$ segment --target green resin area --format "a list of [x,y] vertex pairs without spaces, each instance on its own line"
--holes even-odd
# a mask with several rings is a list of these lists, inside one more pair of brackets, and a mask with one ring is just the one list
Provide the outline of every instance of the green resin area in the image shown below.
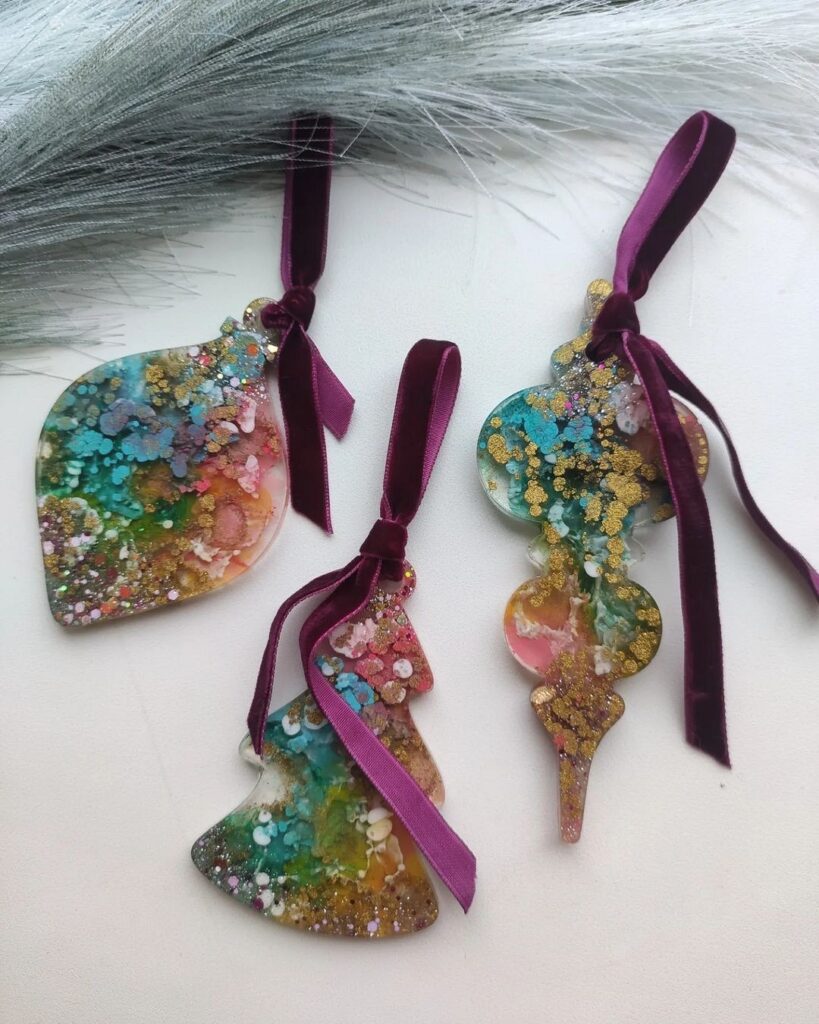
[[51,409],[41,433],[36,470],[37,502],[48,597],[55,619],[65,626],[82,626],[182,601],[222,586],[244,572],[263,552],[279,528],[287,501],[287,471],[280,430],[272,413],[265,378],[265,338],[228,319],[219,338],[206,344],[166,349],[125,357],[99,366],[72,383]]

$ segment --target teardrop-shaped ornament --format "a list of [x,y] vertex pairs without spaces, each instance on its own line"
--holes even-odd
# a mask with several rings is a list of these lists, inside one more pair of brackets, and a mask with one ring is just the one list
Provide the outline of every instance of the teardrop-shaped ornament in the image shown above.
[[278,531],[288,502],[288,473],[282,431],[273,412],[265,370],[277,351],[277,336],[260,326],[259,311],[270,299],[258,299],[247,307],[243,322],[226,319],[217,338],[204,344],[169,348],[128,356],[100,365],[77,379],[64,391],[47,416],[40,438],[36,468],[36,492],[48,597],[54,618],[63,625],[78,626],[130,615],[207,593],[240,576],[261,556]]

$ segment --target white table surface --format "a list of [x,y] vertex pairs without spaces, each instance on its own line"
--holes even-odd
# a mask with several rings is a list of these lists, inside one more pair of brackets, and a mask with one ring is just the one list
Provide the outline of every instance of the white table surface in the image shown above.
[[[9,1024],[220,1024],[227,1022],[496,1024],[517,1019],[610,1024],[808,1024],[816,1019],[817,983],[819,637],[816,612],[805,587],[756,533],[736,498],[723,445],[709,426],[713,460],[707,488],[718,551],[732,772],[685,745],[682,724],[682,647],[674,524],[644,532],[645,559],[632,573],[656,597],[664,616],[663,648],[648,669],[620,686],[628,711],[594,758],[583,840],[575,847],[560,845],[556,825],[556,759],[528,705],[529,681],[506,653],[499,622],[507,595],[532,574],[525,550],[528,533],[497,514],[482,494],[474,464],[475,438],[484,417],[507,393],[546,380],[549,351],[574,335],[587,281],[610,273],[618,232],[653,155],[647,148],[609,167],[623,190],[588,181],[582,163],[547,177],[540,166],[514,166],[485,193],[414,175],[403,192],[347,170],[334,183],[330,245],[311,334],[359,400],[344,443],[328,442],[336,534],[330,539],[292,512],[272,550],[243,580],[202,600],[119,624],[74,632],[62,631],[49,616],[42,577],[32,484],[37,431],[63,384],[45,375],[0,380],[4,428],[4,555],[0,589],[0,855],[0,1006]],[[413,706],[416,719],[445,777],[447,818],[473,847],[479,864],[477,897],[467,917],[439,884],[440,920],[423,934],[380,943],[323,939],[276,927],[215,891],[189,862],[189,844],[250,791],[254,773],[236,754],[267,628],[280,601],[308,579],[351,558],[375,516],[397,377],[406,349],[421,336],[453,339],[462,347],[464,376],[456,412],[409,545],[420,585],[408,608],[435,672],[437,687]],[[665,262],[640,308],[642,323],[710,396],[733,431],[754,493],[787,538],[816,560],[819,219],[815,191],[780,181],[777,203],[731,173]],[[162,303],[116,311],[122,325],[104,357],[213,338],[223,317],[259,294],[278,294],[279,197],[253,203],[196,237],[170,243],[186,270]],[[276,694],[282,703],[302,689],[292,624],[286,633]],[[70,379],[92,365],[81,353],[54,353],[42,368]]]

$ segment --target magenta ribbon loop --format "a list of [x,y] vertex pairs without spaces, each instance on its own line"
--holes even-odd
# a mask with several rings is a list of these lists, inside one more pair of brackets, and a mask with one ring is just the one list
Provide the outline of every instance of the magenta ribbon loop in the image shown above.
[[653,273],[718,182],[734,147],[735,131],[709,112],[699,112],[684,123],[667,145],[620,236],[613,282],[615,288],[596,317],[586,354],[594,361],[614,355],[629,364],[640,379],[658,440],[665,472],[677,518],[681,592],[685,637],[685,705],[686,737],[689,743],[729,766],[725,717],[722,648],[713,539],[707,505],[693,457],[671,397],[672,390],[713,420],[727,445],[738,490],[749,515],[769,541],[785,554],[819,599],[819,576],[806,559],[775,530],[754,501],[744,478],[735,447],[715,408],[672,361],[659,344],[641,334],[634,302],[645,293]]
[[286,170],[281,262],[281,274],[286,290],[281,300],[267,304],[261,312],[262,326],[279,331],[278,374],[280,396],[287,440],[292,501],[294,509],[332,533],[324,427],[340,438],[346,433],[355,401],[329,367],[307,332],[315,306],[314,288],[324,268],[333,148],[333,127],[330,118],[312,116],[295,119],[291,124],[291,148]]
[[247,721],[254,748],[261,756],[274,679],[277,649],[283,625],[293,608],[311,596],[326,595],[307,617],[298,636],[304,674],[314,699],[353,759],[405,825],[434,870],[466,911],[475,895],[475,857],[448,824],[420,786],[363,722],[315,665],[318,648],[330,632],[365,608],[382,577],[397,578],[402,568],[408,527],[418,510],[454,407],[460,376],[460,353],[455,345],[445,341],[421,340],[409,352],[401,375],[386,463],[380,515],[361,547],[359,555],[342,568],[311,581],[283,603],[272,623]]

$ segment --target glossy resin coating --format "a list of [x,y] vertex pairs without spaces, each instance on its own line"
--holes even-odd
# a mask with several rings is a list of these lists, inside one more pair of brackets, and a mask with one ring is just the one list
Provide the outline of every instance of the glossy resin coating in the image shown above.
[[172,348],[125,357],[102,365],[79,378],[58,399],[47,418],[40,439],[36,472],[37,500],[48,596],[53,614],[59,623],[74,626],[115,618],[183,600],[220,587],[245,571],[263,552],[279,528],[287,502],[287,469],[281,433],[271,409],[264,372],[270,338],[253,329],[254,305],[247,310],[248,326],[226,319],[219,338],[202,345]]
[[[555,383],[521,390],[503,401],[488,417],[478,439],[478,465],[483,486],[493,503],[509,516],[538,524],[540,533],[530,546],[530,555],[541,574],[520,586],[509,600],[504,617],[504,634],[513,656],[540,680],[531,695],[532,707],[549,734],[560,759],[561,834],[567,842],[579,839],[590,763],[600,740],[623,713],[625,704],[613,688],[616,680],[636,673],[652,659],[660,643],[661,616],[652,596],[628,577],[631,535],[636,526],[669,518],[673,513],[656,439],[641,384],[613,357],[596,364],[585,358],[591,324],[612,287],[605,281],[595,281],[588,288],[586,314],[579,337],[554,351],[551,362]],[[704,432],[693,414],[678,401],[676,407],[702,478],[708,469],[708,448]]]
[[[268,717],[261,761],[246,736],[240,748],[242,755],[261,769],[257,785],[244,802],[201,837],[193,846],[192,857],[198,869],[222,890],[277,923],[313,932],[374,938],[419,931],[437,918],[437,901],[425,867],[407,831],[353,761],[307,691]],[[364,611],[331,634],[316,662],[320,670],[438,806],[444,801],[441,777],[411,718],[409,700],[432,686],[432,673],[402,604],[414,586],[414,574],[408,566],[403,584],[396,592],[379,588]]]

